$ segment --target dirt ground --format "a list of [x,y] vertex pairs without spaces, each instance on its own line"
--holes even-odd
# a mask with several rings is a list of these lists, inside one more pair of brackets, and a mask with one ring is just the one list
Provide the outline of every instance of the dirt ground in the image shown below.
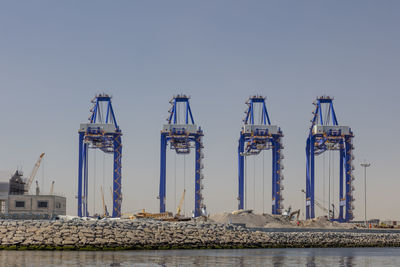
[[246,227],[285,228],[299,227],[308,228],[339,229],[350,229],[355,228],[354,224],[333,222],[329,221],[325,216],[316,218],[311,220],[301,221],[294,220],[290,221],[286,216],[281,215],[261,214],[256,214],[251,212],[249,213],[242,213],[238,214],[226,213],[215,214],[210,216],[210,220],[218,223],[231,224],[245,224]]

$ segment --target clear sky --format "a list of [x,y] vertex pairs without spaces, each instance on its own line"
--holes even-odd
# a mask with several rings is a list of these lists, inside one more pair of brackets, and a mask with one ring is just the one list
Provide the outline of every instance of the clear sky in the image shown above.
[[[37,176],[45,191],[49,191],[51,181],[55,180],[55,190],[68,197],[68,213],[76,215],[76,202],[78,162],[78,126],[89,117],[90,100],[97,93],[111,93],[118,122],[123,132],[123,212],[130,212],[143,208],[154,212],[158,210],[159,146],[160,130],[168,114],[170,97],[179,92],[191,95],[191,105],[195,121],[204,129],[205,161],[205,202],[210,212],[233,211],[237,206],[237,143],[245,108],[245,100],[252,94],[265,94],[272,123],[280,126],[285,134],[284,143],[285,206],[304,209],[304,199],[300,190],[305,187],[305,144],[313,108],[312,102],[319,95],[333,95],[339,123],[350,126],[355,134],[356,219],[364,219],[364,182],[360,162],[366,159],[373,164],[368,170],[368,218],[400,219],[398,210],[400,181],[398,168],[400,145],[399,139],[400,53],[400,3],[396,1],[107,1],[1,1],[0,6],[0,113],[2,118],[0,160],[1,173],[13,172],[20,165],[27,176],[41,152],[46,152],[44,163]],[[185,206],[186,215],[193,209],[194,155],[186,156],[186,175],[183,174],[183,156],[176,157],[176,195],[174,188],[174,153],[168,152],[167,209],[173,210],[182,193],[184,177],[188,191]],[[99,186],[104,184],[109,207],[111,203],[108,188],[111,184],[111,157],[93,151],[90,162],[90,212],[95,199],[97,213],[101,210]],[[253,159],[249,159],[249,206],[262,211],[262,159],[261,155],[255,162],[255,177]],[[271,154],[269,150],[265,154],[265,210],[271,211]],[[328,201],[328,195],[324,196],[322,168],[320,163],[317,168],[317,199]],[[337,167],[332,175],[337,192]],[[252,189],[254,176],[257,190]]]

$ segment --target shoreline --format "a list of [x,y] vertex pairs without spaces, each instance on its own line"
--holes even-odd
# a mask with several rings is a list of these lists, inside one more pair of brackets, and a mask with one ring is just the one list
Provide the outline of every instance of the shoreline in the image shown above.
[[285,231],[277,229],[271,231],[267,229],[260,231],[239,226],[198,221],[180,222],[163,222],[152,220],[109,220],[71,220],[67,221],[57,220],[50,221],[42,220],[0,220],[0,250],[94,250],[98,251],[107,250],[159,250],[182,249],[233,249],[256,248],[306,248],[361,247],[400,247],[400,232],[381,233],[361,232],[337,229],[321,230],[311,228],[307,229]]

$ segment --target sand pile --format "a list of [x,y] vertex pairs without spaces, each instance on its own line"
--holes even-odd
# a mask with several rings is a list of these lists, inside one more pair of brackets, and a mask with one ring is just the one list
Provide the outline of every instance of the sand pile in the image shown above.
[[267,227],[271,228],[288,227],[296,226],[296,222],[290,222],[285,216],[279,215],[262,214],[246,213],[237,214],[227,213],[220,214],[210,215],[210,220],[218,223],[231,224],[244,224],[248,227]]

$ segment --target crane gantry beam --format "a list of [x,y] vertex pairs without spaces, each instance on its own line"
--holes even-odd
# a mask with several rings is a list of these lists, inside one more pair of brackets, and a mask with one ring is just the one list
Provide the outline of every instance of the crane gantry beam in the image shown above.
[[[265,102],[265,97],[256,95],[249,98],[246,102],[248,107],[245,112],[244,126],[242,128],[240,135],[238,149],[238,209],[244,209],[245,205],[245,196],[244,187],[245,181],[244,172],[245,166],[244,157],[252,155],[257,155],[263,150],[272,150],[272,214],[281,214],[283,207],[283,200],[282,193],[283,187],[282,182],[284,177],[282,173],[283,167],[282,161],[283,157],[282,151],[283,147],[282,141],[283,133],[279,127],[271,124],[267,109]],[[257,105],[261,116],[257,117]]]
[[[315,200],[315,157],[323,153],[328,150],[339,151],[340,160],[339,181],[339,217],[330,219],[342,222],[347,222],[353,219],[353,212],[354,208],[353,203],[354,199],[353,194],[354,188],[353,184],[354,178],[353,173],[354,167],[352,163],[354,158],[353,153],[354,148],[352,141],[354,135],[349,126],[339,126],[333,104],[333,98],[327,96],[317,97],[314,103],[315,107],[306,144],[306,155],[307,159],[306,172],[306,219],[315,218],[315,212],[314,207],[316,203]],[[323,114],[325,113],[325,119]],[[325,107],[325,112],[323,110]]]

